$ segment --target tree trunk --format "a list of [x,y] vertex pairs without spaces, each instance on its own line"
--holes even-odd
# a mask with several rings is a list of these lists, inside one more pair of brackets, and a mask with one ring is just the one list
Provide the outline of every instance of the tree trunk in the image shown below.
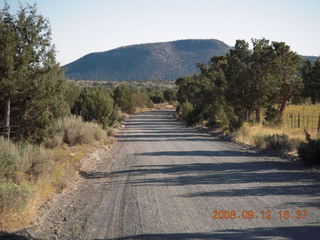
[[260,115],[261,115],[260,112],[260,107],[257,107],[255,110],[256,123],[260,123],[261,120]]
[[10,100],[9,98],[6,102],[5,118],[5,120],[6,126],[5,124],[6,134],[9,141],[10,138],[10,103],[11,105]]
[[287,103],[289,99],[289,97],[287,94],[283,96],[280,106],[278,116],[278,120],[281,121],[283,116],[284,111]]
[[281,85],[282,90],[281,92],[282,98],[280,104],[278,115],[278,121],[282,121],[284,111],[287,103],[290,97],[290,91],[291,93],[292,84],[289,84],[286,76],[284,76],[282,80],[282,87]]

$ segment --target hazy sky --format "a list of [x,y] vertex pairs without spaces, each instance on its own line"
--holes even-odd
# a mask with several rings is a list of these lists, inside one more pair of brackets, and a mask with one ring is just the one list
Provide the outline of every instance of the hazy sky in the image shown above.
[[[152,42],[167,41],[180,39],[211,38],[222,40],[229,45],[234,45],[236,39],[244,39],[248,41],[252,38],[265,38],[276,41],[284,41],[291,46],[293,50],[303,55],[320,55],[320,0],[314,0],[173,0],[36,0],[20,0],[21,3],[37,3],[39,12],[49,18],[51,24],[53,41],[56,46],[58,61],[63,65],[91,52],[104,51],[125,45]],[[12,7],[12,12],[17,9],[19,0],[6,0]],[[5,2],[0,0],[1,8]]]

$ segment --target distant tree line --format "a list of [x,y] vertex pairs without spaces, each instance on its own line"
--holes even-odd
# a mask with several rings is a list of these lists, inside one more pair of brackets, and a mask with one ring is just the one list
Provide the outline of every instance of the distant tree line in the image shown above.
[[187,77],[180,78],[175,81],[178,87],[177,98],[179,104],[177,110],[181,117],[191,124],[207,121],[211,125],[217,126],[232,130],[240,127],[244,121],[253,119],[257,122],[261,122],[262,110],[265,122],[276,124],[280,123],[287,103],[296,99],[300,102],[310,98],[313,104],[320,101],[320,62],[319,58],[313,65],[308,61],[304,62],[298,54],[289,49],[291,48],[283,42],[271,42],[265,39],[252,39],[253,49],[249,49],[249,44],[243,40],[237,40],[234,48],[225,56],[213,56],[208,64],[199,63],[198,66],[200,73]]

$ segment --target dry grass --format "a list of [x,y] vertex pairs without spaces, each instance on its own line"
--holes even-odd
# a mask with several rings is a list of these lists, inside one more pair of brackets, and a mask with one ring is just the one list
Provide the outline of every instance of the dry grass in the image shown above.
[[[302,122],[302,116],[319,116],[320,112],[320,104],[317,105],[289,105],[286,109],[284,116],[284,124],[281,126],[266,126],[261,124],[257,124],[245,123],[243,127],[233,134],[234,139],[239,142],[247,144],[252,146],[256,146],[262,148],[268,148],[268,143],[267,139],[271,136],[288,136],[288,144],[292,145],[293,151],[292,149],[291,153],[296,153],[296,148],[299,142],[306,142],[304,129],[307,129],[306,120]],[[314,119],[313,129],[311,126],[311,121],[309,121],[309,125],[308,131],[312,138],[319,138],[319,134],[317,131],[317,126]],[[295,113],[300,112],[300,128],[297,128],[297,125],[293,125],[296,127],[291,127],[291,123],[292,120],[290,116]],[[286,124],[289,122],[290,124]]]
[[137,107],[136,112],[142,112],[156,110],[160,110],[174,108],[174,105],[167,103],[161,103],[159,104],[154,104],[153,107],[149,108],[143,107],[145,108],[138,108]]
[[107,133],[109,137],[117,135],[118,131],[118,129],[112,127],[108,129],[107,128]]
[[[55,163],[51,172],[43,175],[36,180],[29,181],[11,186],[15,192],[21,188],[24,195],[19,196],[19,206],[17,205],[6,206],[0,214],[0,230],[13,231],[20,229],[20,228],[28,225],[32,220],[36,218],[39,207],[56,193],[61,193],[72,181],[77,174],[78,170],[80,167],[80,160],[92,150],[93,145],[80,145],[71,147],[65,146],[52,150],[52,159]],[[11,197],[15,199],[17,195],[9,195],[5,193],[7,198]],[[0,201],[2,200],[0,192]],[[30,193],[30,195],[26,194]],[[1,191],[1,184],[0,189]]]
[[286,107],[283,118],[283,128],[290,129],[301,130],[302,133],[305,129],[309,132],[315,137],[316,137],[318,129],[320,113],[320,104],[312,105],[308,105],[304,104],[306,105],[290,105]]
[[1,180],[12,181],[19,184],[21,182],[36,179],[41,175],[45,174],[52,171],[54,164],[51,152],[40,146],[28,144],[16,144],[1,137],[0,138],[0,170],[2,173],[0,176]]
[[56,193],[61,193],[72,181],[81,166],[80,160],[86,155],[95,147],[102,146],[112,141],[107,134],[114,135],[113,129],[103,130],[98,124],[83,122],[80,118],[72,117],[64,119],[58,123],[54,130],[55,134],[53,138],[46,141],[46,146],[54,149],[46,149],[41,146],[36,146],[28,144],[15,144],[0,137],[0,231],[14,231],[26,226],[36,217],[39,207]]
[[108,138],[107,133],[99,124],[91,122],[84,122],[81,117],[71,116],[65,118],[57,123],[53,130],[54,134],[54,137],[46,140],[44,144],[46,147],[51,148],[58,147],[65,143],[71,146],[79,145],[84,144],[91,144],[96,141],[105,140]]
[[9,229],[14,228],[22,222],[26,223],[31,219],[23,216],[22,212],[29,208],[29,204],[32,200],[36,192],[36,186],[38,182],[43,180],[43,177],[51,173],[55,169],[55,164],[52,152],[47,150],[40,146],[25,144],[16,144],[3,138],[0,138],[0,164],[2,166],[0,180],[0,229],[11,230]]
[[[270,148],[279,150],[289,150],[289,152],[296,153],[296,148],[299,144],[301,142],[305,141],[305,135],[300,131],[298,132],[290,129],[276,128],[264,126],[260,124],[258,125],[253,125],[246,122],[243,127],[242,127],[232,135],[237,142],[244,143],[253,146],[266,149],[266,148]],[[279,149],[277,149],[276,144],[279,144]],[[283,149],[280,149],[282,145]]]

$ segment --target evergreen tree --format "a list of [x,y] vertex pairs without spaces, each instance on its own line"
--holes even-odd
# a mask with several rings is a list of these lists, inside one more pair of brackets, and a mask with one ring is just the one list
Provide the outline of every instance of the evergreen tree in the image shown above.
[[114,94],[113,97],[116,104],[120,107],[122,111],[131,114],[129,113],[134,113],[136,109],[135,110],[135,106],[133,96],[131,89],[127,86],[123,84],[121,84],[114,90]]
[[[301,88],[301,78],[299,74],[300,58],[296,53],[291,51],[289,47],[285,43],[271,42],[265,39],[256,39],[251,41],[253,42],[253,50],[249,50],[249,44],[243,40],[237,40],[234,48],[225,56],[217,56],[212,58],[208,65],[199,63],[200,74],[177,79],[176,84],[178,86],[177,99],[179,103],[179,111],[184,106],[188,106],[188,114],[184,114],[190,124],[207,120],[213,125],[217,125],[221,127],[226,127],[232,130],[241,126],[244,121],[251,120],[251,116],[255,113],[255,120],[260,123],[261,109],[266,109],[265,119],[268,121],[280,122],[286,105],[290,98],[297,95]],[[305,78],[308,83],[316,89],[319,73],[317,62],[314,68],[309,67]]]
[[38,143],[50,134],[49,129],[52,124],[59,118],[66,114],[68,109],[63,95],[65,82],[64,75],[58,64],[56,63],[54,47],[51,42],[51,34],[48,21],[42,15],[38,14],[35,6],[31,6],[21,7],[16,15],[11,15],[7,5],[0,12],[0,29],[1,33],[0,40],[0,60],[1,64],[0,81],[0,102],[6,102],[7,110],[12,109],[6,114],[7,118],[11,115],[11,120],[9,124],[18,126],[15,136],[33,142]]
[[85,121],[95,121],[101,124],[105,128],[114,124],[118,119],[118,108],[114,102],[111,96],[107,95],[101,88],[83,88],[77,100],[73,109],[74,114],[82,116]]
[[11,101],[13,97],[17,93],[18,87],[18,83],[15,77],[15,58],[16,48],[18,41],[15,30],[14,18],[9,11],[9,6],[6,4],[0,12],[0,102],[5,102],[5,110],[4,112],[7,137],[10,138],[10,129]]
[[249,93],[250,88],[249,73],[249,69],[251,58],[251,52],[249,49],[249,45],[246,41],[242,40],[237,40],[235,46],[227,55],[227,59],[228,63],[225,70],[225,74],[227,81],[227,88],[225,93],[226,97],[228,103],[233,106],[236,114],[242,121],[247,120],[249,115],[253,108],[251,99]]
[[310,97],[312,103],[315,104],[320,101],[320,58],[318,58],[316,62],[312,64],[308,61],[305,62],[301,70],[302,76],[303,78],[304,88],[303,92],[305,97]]
[[274,97],[274,91],[275,79],[272,75],[272,67],[271,63],[272,59],[269,53],[270,45],[269,40],[263,39],[252,39],[253,47],[253,51],[251,56],[250,63],[248,81],[249,81],[248,98],[251,103],[249,115],[254,111],[255,113],[255,121],[260,123],[261,117],[261,109],[267,107],[270,103],[269,99]]
[[289,100],[296,92],[296,91],[302,83],[302,80],[299,71],[301,63],[301,59],[299,55],[291,50],[290,51],[290,47],[283,42],[273,42],[269,49],[269,53],[272,59],[271,64],[273,75],[275,79],[275,83],[273,86],[274,89],[278,89],[278,92],[273,95],[272,98],[277,100],[278,105],[277,112],[276,120],[281,121],[286,106]]
[[170,103],[176,100],[176,91],[173,89],[166,89],[163,91],[163,95],[166,101]]

